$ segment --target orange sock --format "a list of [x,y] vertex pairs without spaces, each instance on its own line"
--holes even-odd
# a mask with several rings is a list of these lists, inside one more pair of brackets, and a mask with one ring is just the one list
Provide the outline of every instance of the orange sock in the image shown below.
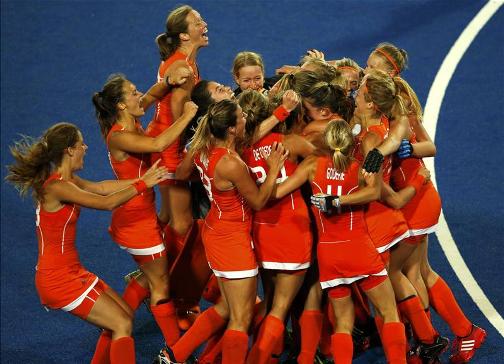
[[122,297],[131,308],[134,311],[136,311],[140,305],[142,301],[148,297],[150,293],[148,289],[143,287],[137,282],[135,278],[132,278],[126,287]]
[[387,363],[394,364],[406,364],[406,341],[405,330],[404,325],[400,322],[389,322],[384,324],[383,323],[382,338],[382,343],[385,353],[387,359]]
[[234,330],[227,329],[224,334],[223,338],[222,347],[222,364],[244,364],[247,355],[248,343],[248,336],[245,332]]
[[204,342],[208,340],[211,336],[226,324],[227,320],[224,320],[217,312],[214,307],[211,307],[206,310],[199,316],[191,327],[176,343],[172,348],[172,350],[177,362],[185,362],[190,355]]
[[353,355],[353,346],[352,337],[350,334],[342,333],[336,333],[331,336],[331,348],[333,356],[334,363],[340,364],[344,364],[346,363],[351,364]]
[[279,319],[271,315],[267,315],[262,324],[256,341],[251,349],[247,359],[247,364],[267,364],[270,358],[277,340],[281,337],[284,331],[284,323]]
[[429,300],[431,305],[445,322],[449,325],[451,330],[456,336],[463,337],[467,336],[472,331],[472,324],[464,314],[457,302],[451,290],[444,280],[439,276],[438,278],[432,287],[428,288]]
[[299,364],[313,364],[317,348],[318,347],[322,331],[322,327],[323,315],[321,311],[315,310],[305,310],[301,315],[299,322],[301,330],[301,350],[297,360]]
[[286,331],[282,331],[282,334],[277,338],[275,344],[274,342],[274,347],[270,358],[268,364],[278,364],[281,356],[284,350],[284,332]]
[[161,330],[163,334],[166,344],[171,347],[176,343],[180,336],[180,333],[177,321],[175,305],[174,306],[173,300],[165,303],[150,306],[151,310],[156,322]]
[[322,328],[321,335],[319,343],[319,348],[321,352],[324,356],[328,357],[332,356],[331,351],[331,335],[334,330],[333,330],[335,323],[335,318],[333,309],[331,304],[329,302],[324,306],[323,311]]
[[96,345],[95,352],[91,361],[91,364],[110,364],[110,355],[111,335],[111,331],[103,331],[98,340]]
[[135,354],[135,350],[134,341],[132,337],[124,337],[111,341],[110,350],[110,364],[136,364]]
[[225,330],[221,329],[209,339],[203,351],[200,355],[198,359],[198,363],[203,364],[212,364],[216,362],[216,358],[222,354],[222,343],[223,337]]
[[402,315],[406,317],[412,326],[414,332],[418,338],[421,342],[429,344],[433,343],[436,335],[435,331],[430,321],[427,317],[418,297],[419,296],[412,296],[398,303],[397,307],[398,307]]

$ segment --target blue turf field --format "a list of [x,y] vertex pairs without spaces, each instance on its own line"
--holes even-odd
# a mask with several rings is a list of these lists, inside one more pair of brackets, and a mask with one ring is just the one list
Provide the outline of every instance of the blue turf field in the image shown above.
[[[112,72],[123,72],[143,91],[155,81],[159,58],[153,38],[164,29],[165,15],[179,2],[167,1],[1,1],[1,145],[2,179],[10,160],[7,146],[21,134],[38,135],[51,124],[62,120],[74,122],[83,130],[85,140],[89,147],[82,177],[99,180],[113,177],[93,113],[91,96]],[[364,65],[370,50],[380,41],[389,41],[406,49],[410,56],[410,69],[403,74],[424,104],[435,76],[446,54],[467,25],[484,5],[485,1],[401,1],[397,0],[329,1],[189,1],[208,22],[210,46],[200,51],[198,58],[202,77],[231,85],[230,67],[235,54],[243,49],[262,53],[268,74],[283,64],[294,64],[308,48],[320,49],[331,59],[349,56]],[[504,80],[504,12],[501,8],[482,29],[461,60],[446,91],[438,121],[436,140],[437,147],[436,174],[446,219],[458,248],[477,282],[500,315],[504,315],[504,302],[501,246],[504,241],[504,218],[502,156],[504,94],[502,87]],[[89,363],[98,333],[96,329],[63,312],[47,312],[40,306],[33,282],[37,254],[34,230],[34,210],[31,200],[21,201],[10,186],[2,184],[1,207],[1,363]],[[134,262],[111,241],[107,232],[110,213],[83,209],[78,230],[78,244],[83,264],[121,292],[123,288],[122,276],[134,268]],[[471,299],[453,272],[433,235],[431,241],[431,264],[449,283],[468,317],[489,331],[488,341],[478,353],[474,363],[504,363],[504,340]],[[163,340],[146,310],[141,307],[134,325],[138,363],[149,363]],[[383,356],[375,351],[355,360],[360,363],[384,362]],[[449,335],[446,325],[434,318],[441,333]],[[145,126],[150,119],[147,115],[143,120]]]

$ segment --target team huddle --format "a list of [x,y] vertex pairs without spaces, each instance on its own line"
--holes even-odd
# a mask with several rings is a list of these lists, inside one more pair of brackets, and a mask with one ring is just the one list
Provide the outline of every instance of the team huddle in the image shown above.
[[[448,325],[454,336],[450,363],[468,363],[486,338],[486,332],[466,318],[447,283],[431,268],[428,259],[428,235],[436,230],[442,202],[421,159],[436,155],[436,148],[422,124],[422,108],[414,91],[400,73],[407,67],[407,52],[390,43],[381,43],[371,52],[364,69],[351,59],[326,60],[322,52],[310,49],[297,66],[281,66],[273,77],[265,78],[262,56],[249,50],[236,54],[232,69],[237,90],[201,78],[196,62],[199,49],[208,45],[207,25],[196,10],[184,4],[168,13],[165,31],[156,38],[161,58],[156,83],[144,94],[124,74],[113,74],[91,98],[116,180],[93,182],[76,175],[83,167],[87,146],[79,129],[71,123],[58,123],[48,128],[40,138],[25,138],[10,146],[14,161],[6,178],[24,195],[31,190],[36,203],[36,228],[39,250],[35,282],[42,305],[66,311],[102,328],[91,363],[135,363],[135,344],[132,335],[135,310],[145,301],[167,344],[153,360],[158,364],[193,362],[196,350],[205,343],[196,360],[204,364],[350,363],[354,355],[381,343],[388,363],[437,363],[450,344],[448,339],[439,335],[430,318],[431,306]],[[135,260],[139,270],[128,275],[122,296],[82,265],[75,245],[77,221],[81,207],[113,211],[109,231],[113,240]],[[151,106],[155,108],[154,117],[144,131],[140,119]],[[160,206],[156,206],[154,187],[159,186]],[[201,312],[201,298],[213,305]],[[262,284],[264,296],[258,297],[258,278]]]

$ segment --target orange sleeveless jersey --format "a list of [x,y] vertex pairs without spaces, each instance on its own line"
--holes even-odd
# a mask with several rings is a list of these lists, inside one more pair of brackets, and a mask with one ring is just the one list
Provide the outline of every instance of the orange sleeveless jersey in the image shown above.
[[[141,194],[134,197],[122,205],[114,209],[112,213],[112,219],[109,231],[114,241],[125,247],[135,249],[143,249],[153,247],[162,243],[161,231],[157,222],[157,214],[155,204],[154,190],[150,188]],[[141,177],[148,169],[150,165],[149,154],[137,154],[131,153],[126,160],[122,161],[115,160],[109,151],[109,160],[117,179],[135,179]],[[114,124],[107,136],[107,146],[112,132],[119,132],[123,129],[120,125]],[[138,121],[136,125],[138,132],[144,133]]]
[[[263,268],[270,269],[295,270],[308,268],[311,260],[312,240],[308,210],[299,189],[279,200],[270,200],[263,209],[254,213],[252,234],[254,239],[256,256],[259,263]],[[261,155],[261,151],[268,157],[273,142],[283,142],[284,136],[280,133],[271,133],[263,138],[251,147],[244,151],[244,160],[254,174],[258,185],[264,183],[268,170],[267,163]],[[287,160],[277,178],[277,183],[281,183],[294,173],[297,164]]]
[[223,148],[213,148],[206,158],[199,154],[195,155],[194,162],[198,170],[204,187],[211,203],[210,209],[206,217],[202,233],[202,237],[208,262],[216,276],[230,279],[251,277],[256,275],[258,270],[253,248],[252,238],[250,234],[251,224],[251,212],[249,207],[235,188],[227,191],[219,191],[214,184],[214,175],[216,165],[223,156],[229,153],[236,153]]
[[[370,236],[373,241],[378,252],[382,253],[410,235],[407,223],[400,210],[396,210],[391,208],[385,204],[378,201],[374,201],[369,204],[365,214],[365,218]],[[368,133],[372,132],[379,136],[382,142],[388,136],[389,126],[389,120],[383,115],[380,125],[375,125],[363,130],[356,138],[356,143],[354,151],[354,157],[363,164],[364,158],[362,147],[362,142]],[[388,184],[390,183],[392,164],[392,160],[390,156],[385,156],[383,164],[383,181]]]
[[[326,214],[313,207],[316,220],[319,239],[317,250],[320,280],[323,289],[353,282],[371,275],[387,275],[382,261],[367,231],[366,223],[364,219],[364,205],[356,205],[354,206],[342,206],[339,213],[331,215]],[[340,173],[334,168],[332,158],[328,156],[318,157],[315,175],[311,184],[313,193],[322,193],[343,195],[358,191],[358,176],[360,164],[354,161],[345,172]]]
[[[85,292],[91,290],[99,280],[97,276],[82,267],[75,244],[76,230],[76,225],[80,212],[80,207],[74,204],[64,204],[63,208],[55,212],[50,212],[43,209],[42,204],[38,205],[36,213],[36,226],[39,250],[35,279],[36,288],[42,304],[53,309],[63,308],[76,300]],[[53,174],[44,182],[44,187],[50,182],[61,178],[60,174]]]
[[[150,136],[155,137],[160,134],[166,129],[172,125],[174,121],[171,109],[171,99],[173,94],[170,92],[159,101],[157,105],[154,117],[148,126],[146,132]],[[159,159],[162,160],[161,164],[168,168],[169,172],[174,173],[177,166],[183,158],[179,146],[179,138],[161,153],[152,153],[152,161],[153,163]],[[189,61],[187,55],[179,51],[177,51],[167,59],[161,63],[158,70],[157,81],[161,82],[167,69],[176,61],[181,60],[187,60],[193,72],[195,84],[200,81],[198,69],[196,63]],[[170,183],[165,180],[165,184]]]
[[[441,200],[439,195],[431,181],[423,185],[421,189],[415,195],[401,210],[409,226],[409,231],[411,236],[417,236],[435,232],[441,210]],[[416,176],[420,168],[424,166],[422,159],[412,157],[403,159],[394,158],[392,170],[392,184],[397,191],[408,185],[409,180]],[[411,136],[410,141],[412,144],[416,143],[416,137],[411,127]]]

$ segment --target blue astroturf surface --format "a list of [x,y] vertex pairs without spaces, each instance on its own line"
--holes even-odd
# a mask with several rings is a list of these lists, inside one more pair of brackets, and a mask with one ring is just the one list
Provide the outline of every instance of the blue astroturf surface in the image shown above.
[[[155,82],[159,59],[154,37],[163,31],[166,15],[179,3],[171,1],[3,1],[1,5],[1,145],[2,179],[11,160],[8,146],[22,134],[37,136],[57,121],[71,121],[80,128],[89,147],[82,176],[94,180],[113,179],[103,141],[94,117],[91,98],[112,72],[122,72],[143,91]],[[208,22],[210,45],[199,52],[198,61],[202,77],[232,86],[231,63],[237,52],[250,49],[263,55],[268,76],[283,64],[295,64],[308,48],[323,50],[329,60],[349,56],[363,66],[371,49],[380,42],[389,41],[407,50],[410,58],[410,67],[403,75],[411,84],[424,105],[435,76],[444,58],[462,31],[484,5],[485,1],[401,1],[397,0],[329,1],[188,1]],[[504,12],[501,8],[482,29],[462,58],[446,91],[437,126],[436,177],[446,219],[458,248],[476,281],[501,316],[504,312],[504,301],[501,245],[504,241],[504,218],[502,156],[504,94],[502,90],[504,49]],[[33,280],[37,256],[34,207],[29,199],[21,200],[12,187],[3,182],[1,191],[1,363],[85,363],[90,361],[99,330],[61,311],[46,312],[39,303]],[[78,227],[77,244],[83,264],[121,293],[124,287],[122,276],[135,268],[133,260],[116,246],[107,233],[111,213],[83,209]],[[430,237],[430,261],[449,284],[469,319],[488,330],[488,340],[473,359],[475,363],[504,363],[504,339],[468,295],[442,252],[436,237]],[[142,307],[137,311],[134,331],[138,363],[149,363],[162,344],[162,338],[149,313]],[[382,351],[377,349],[355,358],[356,363],[385,363]],[[453,337],[447,326],[434,314],[434,323],[442,334]],[[144,127],[150,121],[151,113],[143,118]]]

